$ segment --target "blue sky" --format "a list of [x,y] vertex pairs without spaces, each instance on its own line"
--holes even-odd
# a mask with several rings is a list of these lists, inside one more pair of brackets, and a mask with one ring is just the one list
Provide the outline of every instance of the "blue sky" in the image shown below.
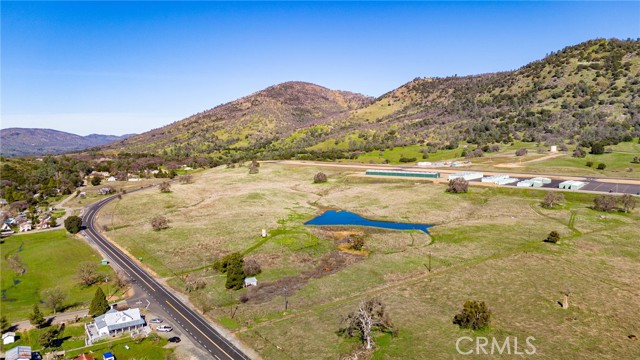
[[640,2],[246,2],[13,2],[1,1],[1,126],[51,128],[84,135],[92,133],[120,134],[150,130],[278,83],[292,80],[312,82],[333,89],[353,91],[373,96],[379,96],[417,77],[463,75],[516,69],[553,51],[597,37],[640,38]]

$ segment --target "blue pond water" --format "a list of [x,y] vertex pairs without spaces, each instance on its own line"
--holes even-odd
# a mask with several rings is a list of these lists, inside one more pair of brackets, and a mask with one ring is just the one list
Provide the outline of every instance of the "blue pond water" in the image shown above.
[[379,221],[370,220],[351,212],[345,211],[328,210],[321,215],[305,223],[305,225],[330,226],[360,226],[373,227],[397,230],[419,230],[428,234],[428,228],[432,227],[432,225],[422,224],[406,223]]

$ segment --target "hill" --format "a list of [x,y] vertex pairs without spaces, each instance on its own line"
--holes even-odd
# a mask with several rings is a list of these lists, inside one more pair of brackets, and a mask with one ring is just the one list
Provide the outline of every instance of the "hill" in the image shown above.
[[94,134],[83,136],[55,130],[49,129],[17,128],[8,128],[0,130],[0,155],[9,157],[26,156],[34,156],[50,154],[58,154],[83,150],[113,142],[131,136],[131,134],[120,136]]
[[322,132],[325,124],[335,119],[343,118],[349,111],[369,104],[374,99],[362,95],[349,92],[332,90],[313,84],[301,82],[289,82],[273,86],[243,98],[200,113],[178,122],[112,144],[108,147],[132,152],[161,151],[166,154],[199,154],[231,149],[238,150],[260,149],[270,145],[274,142],[288,137],[295,132]]
[[160,154],[185,157],[209,154],[223,155],[248,150],[266,157],[286,158],[307,153],[312,157],[327,152],[339,157],[353,156],[361,152],[407,145],[424,145],[426,149],[455,148],[461,140],[478,146],[519,141],[589,146],[596,142],[614,144],[640,135],[640,40],[597,39],[568,47],[513,71],[462,77],[418,78],[374,100],[361,95],[327,89],[313,84],[294,82],[277,85],[243,98],[190,117],[179,122],[112,144],[109,148],[133,152],[154,152]]

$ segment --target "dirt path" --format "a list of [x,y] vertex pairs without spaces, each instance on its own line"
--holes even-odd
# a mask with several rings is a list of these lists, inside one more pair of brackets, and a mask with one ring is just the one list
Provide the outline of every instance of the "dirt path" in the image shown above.
[[[45,317],[45,320],[49,321],[53,324],[58,324],[63,323],[74,322],[78,318],[82,318],[88,316],[88,309],[62,313],[51,316]],[[15,330],[16,331],[25,331],[33,328],[33,325],[30,324],[29,320],[23,320],[17,322],[11,323]]]
[[566,155],[565,154],[559,153],[555,153],[547,155],[546,155],[542,157],[526,161],[515,163],[509,163],[492,165],[495,167],[500,168],[512,168],[523,167],[523,164],[527,164],[532,163],[539,162],[551,159],[562,156]]

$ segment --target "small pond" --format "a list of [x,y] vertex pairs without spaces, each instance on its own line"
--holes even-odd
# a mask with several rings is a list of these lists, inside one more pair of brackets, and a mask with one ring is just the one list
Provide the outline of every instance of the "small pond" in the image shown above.
[[361,217],[360,215],[346,211],[329,210],[321,215],[305,223],[305,225],[328,226],[358,226],[373,227],[397,230],[419,230],[429,234],[428,229],[434,225],[407,223],[392,222],[371,220]]

